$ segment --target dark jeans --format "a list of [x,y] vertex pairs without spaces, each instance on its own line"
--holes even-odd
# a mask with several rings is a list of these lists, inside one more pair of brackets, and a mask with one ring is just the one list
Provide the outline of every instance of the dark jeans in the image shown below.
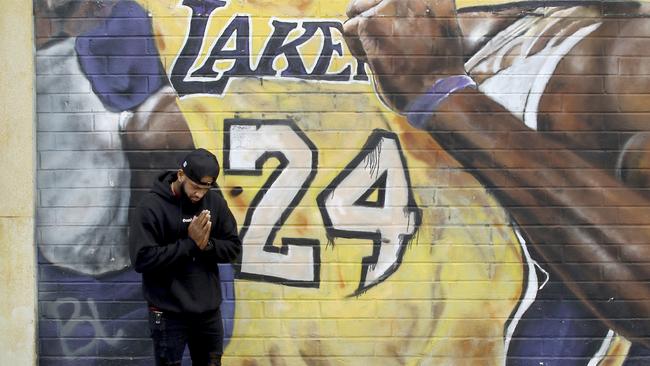
[[210,366],[221,365],[221,358],[223,351],[223,326],[220,310],[216,310],[200,314],[182,314],[149,310],[149,324],[154,347],[156,366],[181,365],[184,350],[187,344],[190,351],[193,366]]

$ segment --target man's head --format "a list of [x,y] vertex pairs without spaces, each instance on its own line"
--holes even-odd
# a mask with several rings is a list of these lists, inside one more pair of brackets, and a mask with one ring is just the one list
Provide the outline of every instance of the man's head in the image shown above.
[[198,203],[208,191],[210,188],[214,187],[219,173],[219,164],[215,155],[204,149],[198,149],[189,153],[184,159],[178,172],[178,182],[182,190],[188,198],[194,203]]

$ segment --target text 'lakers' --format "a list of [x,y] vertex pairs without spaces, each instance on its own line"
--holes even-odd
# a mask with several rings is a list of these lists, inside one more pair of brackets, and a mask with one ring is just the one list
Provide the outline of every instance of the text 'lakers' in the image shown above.
[[[184,44],[172,68],[171,83],[181,97],[193,94],[204,94],[223,95],[232,79],[245,77],[288,78],[307,80],[337,82],[368,82],[364,62],[352,59],[338,66],[334,66],[333,59],[343,57],[342,34],[343,25],[340,21],[332,20],[306,21],[287,21],[271,18],[269,22],[272,29],[266,38],[262,50],[254,58],[251,52],[253,35],[250,15],[235,14],[226,22],[219,35],[214,37],[206,32],[210,18],[217,10],[226,6],[227,2],[219,0],[204,1],[184,0],[183,4],[192,10],[190,28]],[[303,48],[315,42],[319,44],[318,50],[313,53],[314,57],[304,54]],[[208,52],[200,53],[207,43],[211,44]],[[313,58],[312,62],[306,62],[304,58]],[[279,66],[280,62],[275,62],[282,59],[285,65]]]

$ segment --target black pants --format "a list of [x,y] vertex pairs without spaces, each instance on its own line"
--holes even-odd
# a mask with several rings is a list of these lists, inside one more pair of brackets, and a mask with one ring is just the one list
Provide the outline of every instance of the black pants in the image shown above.
[[220,310],[216,310],[200,314],[182,314],[149,310],[149,323],[154,346],[156,366],[181,365],[184,350],[187,344],[190,351],[193,366],[212,366],[221,365],[221,358],[223,351],[223,326]]

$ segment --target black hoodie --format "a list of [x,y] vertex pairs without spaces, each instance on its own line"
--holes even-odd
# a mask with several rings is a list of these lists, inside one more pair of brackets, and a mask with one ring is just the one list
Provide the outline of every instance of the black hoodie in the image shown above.
[[[183,192],[179,197],[172,195],[170,184],[177,178],[176,172],[166,172],[158,177],[151,191],[145,195],[136,208],[131,220],[129,240],[131,261],[136,271],[143,274],[143,294],[149,304],[164,311],[192,313],[200,313],[217,309],[222,300],[217,263],[230,262],[237,258],[241,251],[241,242],[238,236],[236,222],[220,192],[209,190],[199,203],[193,204]],[[188,235],[188,228],[192,218],[205,209],[210,210],[212,225],[210,239],[213,249],[202,251]]]

